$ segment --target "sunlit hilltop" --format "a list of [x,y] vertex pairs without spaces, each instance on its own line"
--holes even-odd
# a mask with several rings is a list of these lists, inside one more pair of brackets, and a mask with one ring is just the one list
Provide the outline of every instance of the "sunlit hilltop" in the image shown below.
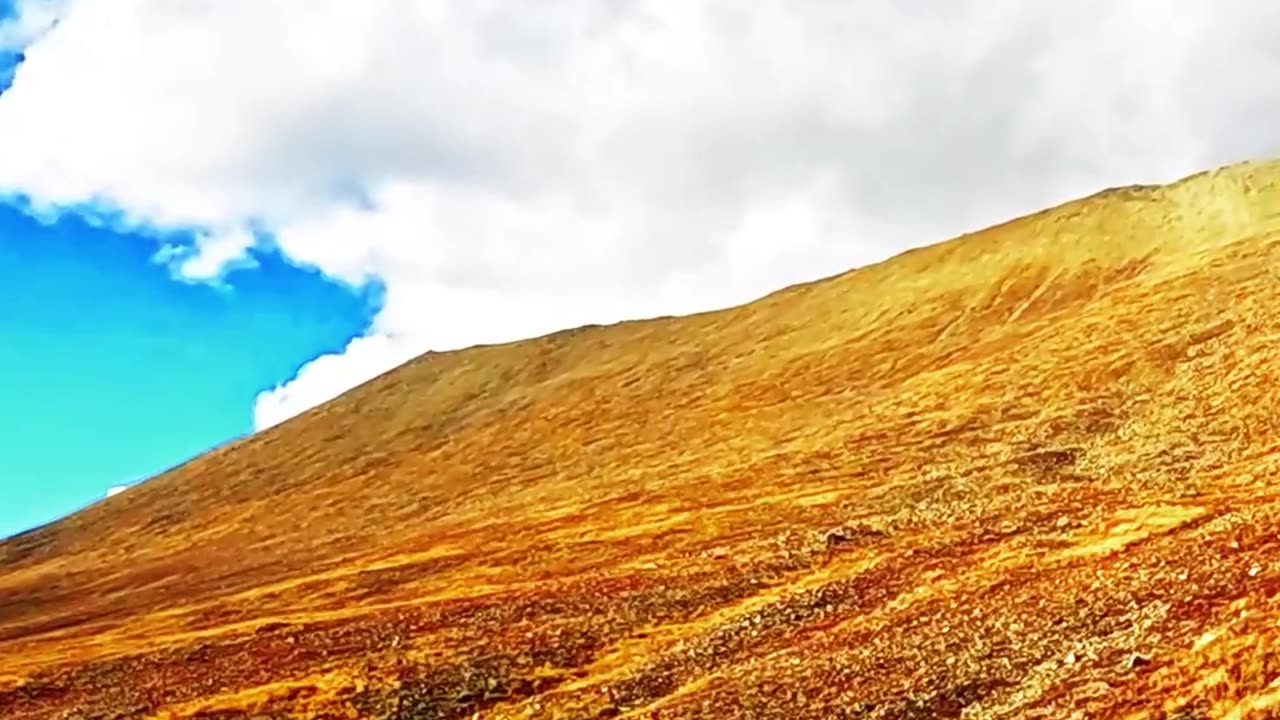
[[567,331],[539,339],[423,356],[291,421],[214,451],[59,522],[0,543],[0,718],[63,718],[810,718],[1265,718],[1280,701],[1280,161],[1238,164],[1165,186],[1118,188],[724,311]]

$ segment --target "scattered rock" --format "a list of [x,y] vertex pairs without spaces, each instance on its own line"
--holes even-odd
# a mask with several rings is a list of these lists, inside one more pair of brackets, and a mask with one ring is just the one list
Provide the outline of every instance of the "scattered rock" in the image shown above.
[[823,540],[827,547],[832,547],[846,543],[852,539],[844,527],[837,527],[827,530],[823,535]]
[[1139,653],[1135,653],[1129,658],[1128,665],[1129,669],[1134,669],[1148,665],[1152,662],[1149,657]]
[[1023,453],[1013,458],[1015,463],[1025,468],[1042,471],[1054,471],[1075,464],[1083,453],[1083,448],[1077,447],[1062,447],[1064,448],[1038,449]]
[[824,544],[829,548],[864,540],[880,538],[888,536],[884,530],[863,524],[845,524],[826,530],[822,535]]

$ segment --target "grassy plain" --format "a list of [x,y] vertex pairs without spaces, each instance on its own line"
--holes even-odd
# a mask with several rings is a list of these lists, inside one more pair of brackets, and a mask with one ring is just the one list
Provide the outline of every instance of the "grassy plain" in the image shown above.
[[1280,714],[1280,208],[1280,162],[1241,164],[1165,186],[1116,189],[722,312],[572,330],[526,342],[426,355],[286,424],[233,443],[58,523],[0,543],[0,718],[727,718],[1253,718]]

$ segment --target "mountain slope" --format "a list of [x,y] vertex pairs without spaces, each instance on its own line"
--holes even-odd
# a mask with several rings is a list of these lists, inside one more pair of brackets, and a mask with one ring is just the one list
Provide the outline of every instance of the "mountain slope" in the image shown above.
[[238,441],[57,523],[0,543],[0,717],[754,718],[1051,717],[1248,717],[1280,703],[1276,621],[1280,621],[1280,399],[1280,162],[1238,164],[1163,187],[1119,188],[722,312],[573,330],[530,341],[424,356],[286,424]]

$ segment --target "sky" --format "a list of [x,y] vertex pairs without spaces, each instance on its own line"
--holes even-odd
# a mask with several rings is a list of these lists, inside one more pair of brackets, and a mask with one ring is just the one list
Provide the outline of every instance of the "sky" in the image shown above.
[[537,13],[505,0],[0,0],[0,222],[0,535],[56,517],[239,435],[274,425],[422,352],[518,339],[572,326],[724,307],[1113,186],[1168,181],[1221,164],[1280,153],[1280,5],[1252,0],[651,0],[544,0]]
[[90,226],[72,215],[46,227],[15,209],[0,207],[0,399],[0,535],[40,523],[101,497],[112,486],[130,484],[251,429],[253,390],[273,386],[315,355],[338,350],[365,326],[370,299],[267,255],[253,272],[229,273],[224,288],[174,281],[169,267],[153,260],[160,244]]

